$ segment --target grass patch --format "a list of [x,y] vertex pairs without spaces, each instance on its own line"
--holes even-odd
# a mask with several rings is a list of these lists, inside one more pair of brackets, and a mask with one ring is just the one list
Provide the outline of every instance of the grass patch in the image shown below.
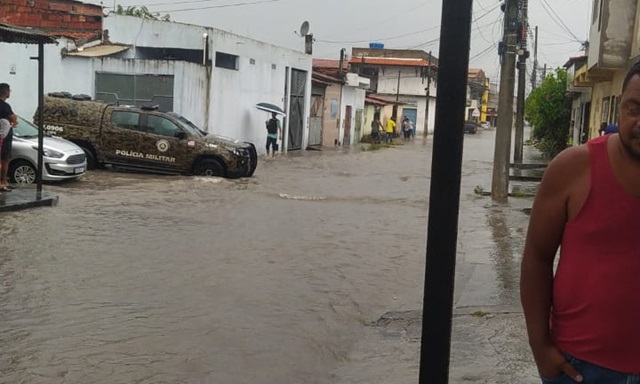
[[489,315],[489,314],[490,313],[479,310],[477,311],[472,313],[471,316],[476,317],[483,318]]

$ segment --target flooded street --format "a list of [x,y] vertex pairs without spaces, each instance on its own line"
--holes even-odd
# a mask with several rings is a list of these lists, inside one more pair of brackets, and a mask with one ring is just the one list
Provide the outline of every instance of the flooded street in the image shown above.
[[[268,161],[262,160],[254,178],[247,180],[159,176],[95,171],[80,181],[47,187],[61,197],[58,207],[0,215],[0,383],[375,383],[417,383],[419,322],[395,314],[415,315],[422,303],[431,148],[431,138],[380,151],[308,152]],[[465,136],[465,144],[452,360],[452,382],[533,383],[536,379],[527,347],[518,296],[519,264],[528,217],[521,211],[531,206],[531,199],[512,199],[504,206],[473,193],[477,185],[489,191],[495,130]],[[378,321],[386,313],[388,321]]]

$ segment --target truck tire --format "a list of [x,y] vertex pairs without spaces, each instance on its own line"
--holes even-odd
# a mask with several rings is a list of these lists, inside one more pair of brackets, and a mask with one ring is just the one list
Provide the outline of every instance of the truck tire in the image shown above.
[[87,167],[88,170],[92,170],[96,169],[98,165],[97,163],[97,159],[95,153],[91,147],[86,144],[82,143],[81,144],[77,144],[84,152],[86,157]]
[[24,160],[17,160],[11,163],[10,162],[9,172],[9,176],[15,183],[20,184],[31,184],[35,183],[36,179],[37,171],[35,166],[28,161]]
[[254,145],[252,143],[248,143],[250,146],[250,157],[251,165],[246,176],[248,177],[252,177],[257,167],[257,163],[258,159],[257,152]]
[[199,161],[195,168],[195,175],[206,176],[225,177],[225,169],[223,165],[217,159],[207,158]]

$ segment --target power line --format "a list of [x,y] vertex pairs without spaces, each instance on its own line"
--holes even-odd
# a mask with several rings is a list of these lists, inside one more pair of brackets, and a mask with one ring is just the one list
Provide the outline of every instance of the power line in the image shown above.
[[[424,1],[422,2],[416,6],[410,9],[401,14],[396,14],[392,16],[381,21],[376,22],[372,22],[376,27],[387,23],[399,17],[403,16],[407,13],[410,13],[428,4]],[[353,30],[350,31],[351,34],[365,30],[371,27],[369,22],[369,24],[368,25],[362,28],[357,29]]]
[[492,49],[495,48],[495,45],[491,45],[489,46],[480,52],[469,59],[469,61],[473,60],[480,57],[481,56],[487,53]]
[[320,39],[316,39],[316,41],[326,43],[338,44],[359,43],[374,41],[384,41],[396,39],[416,35],[422,33],[439,28],[441,26],[432,27],[418,31],[401,35],[380,38],[374,39],[359,40],[345,41],[336,41]]
[[555,23],[565,30],[578,42],[583,43],[583,41],[574,34],[562,20],[555,11],[546,0],[542,0],[541,4],[544,9],[549,15]]
[[[404,49],[412,49],[423,48],[430,45],[440,41],[440,37],[429,40],[429,41],[412,46],[404,47]],[[485,28],[490,26],[492,27],[494,26],[496,22],[490,22],[490,23],[480,26],[477,27],[480,28]]]
[[223,0],[186,0],[184,1],[173,1],[167,2],[153,3],[141,4],[131,5],[131,7],[140,7],[144,6],[146,7],[153,6],[151,7],[162,5],[175,5],[191,3],[195,3],[214,2],[219,2]]
[[[190,8],[186,8],[167,10],[155,10],[152,12],[165,13],[170,13],[190,11],[198,10],[215,9],[236,7],[240,7],[259,4],[272,3],[284,1],[291,1],[289,0],[258,0],[256,1],[252,1],[236,3],[220,5],[201,7]],[[174,5],[178,5],[181,3],[177,3]]]
[[[372,41],[385,41],[397,39],[416,35],[433,30],[439,29],[441,25],[437,25],[432,27],[413,32],[400,35],[384,37],[375,39],[369,38],[361,40],[334,40],[316,39],[315,41],[324,43],[337,44],[345,44],[364,43]],[[479,16],[476,20],[476,22],[499,8],[499,4],[492,9]]]

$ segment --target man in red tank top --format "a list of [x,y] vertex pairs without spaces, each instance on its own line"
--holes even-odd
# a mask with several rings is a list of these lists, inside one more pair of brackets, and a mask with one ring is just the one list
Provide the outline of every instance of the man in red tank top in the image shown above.
[[[523,256],[521,274],[521,296],[531,348],[543,383],[562,383],[617,384],[640,383],[640,121],[640,61],[634,65],[625,78],[620,103],[619,133],[599,137],[582,146],[572,147],[562,152],[549,164],[534,202]],[[553,271],[556,253],[561,248],[555,277]]]

